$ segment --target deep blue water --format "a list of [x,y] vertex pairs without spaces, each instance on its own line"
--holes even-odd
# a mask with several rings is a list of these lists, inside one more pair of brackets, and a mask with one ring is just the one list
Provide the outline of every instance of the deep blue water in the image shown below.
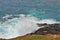
[[36,17],[42,19],[46,19],[44,18],[48,19],[52,18],[53,19],[57,19],[55,20],[60,21],[60,0],[0,0],[0,19],[1,21],[1,17],[5,16],[6,14],[10,14],[8,15],[12,14],[13,15],[22,13],[23,14],[27,14],[32,15]]

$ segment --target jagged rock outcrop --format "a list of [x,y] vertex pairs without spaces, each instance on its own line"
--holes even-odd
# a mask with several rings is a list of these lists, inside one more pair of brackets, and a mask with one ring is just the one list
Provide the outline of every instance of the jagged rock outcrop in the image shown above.
[[[30,34],[60,34],[60,24],[58,23],[53,24],[49,24],[43,23],[45,24],[36,24],[40,27],[42,27],[42,28],[39,29],[33,33]],[[43,27],[41,26],[45,26]]]

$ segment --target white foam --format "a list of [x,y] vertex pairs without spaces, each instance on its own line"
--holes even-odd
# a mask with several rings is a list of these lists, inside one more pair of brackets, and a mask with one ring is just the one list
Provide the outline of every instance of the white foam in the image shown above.
[[13,16],[11,15],[7,15],[9,14],[5,15],[6,16],[2,17],[3,19],[6,18]]
[[44,24],[42,23],[52,24],[56,23],[60,23],[60,22],[58,22],[54,19],[42,19],[44,20],[40,20],[40,21],[36,23]]
[[4,38],[8,39],[13,38],[19,36],[25,35],[29,33],[33,32],[39,29],[41,27],[38,27],[37,23],[47,23],[51,24],[52,23],[56,23],[56,19],[55,21],[52,19],[47,19],[39,20],[38,18],[31,16],[22,14],[21,13],[19,18],[8,19],[10,20],[6,19],[8,20],[6,21],[2,24],[0,24],[0,31],[1,29],[0,34],[0,38]]
[[[33,22],[31,21],[36,21],[37,19],[36,18],[31,16],[29,17],[29,16],[24,16],[22,17],[21,15],[20,18],[13,18],[13,19],[10,19],[9,20],[7,19],[8,20],[3,23],[3,24],[0,24],[0,29],[1,31],[0,31],[0,38],[6,38],[6,39],[13,38],[18,36],[26,35],[26,34],[36,31],[37,29],[39,29],[39,27],[37,27],[36,23]],[[1,30],[2,29],[2,30]]]

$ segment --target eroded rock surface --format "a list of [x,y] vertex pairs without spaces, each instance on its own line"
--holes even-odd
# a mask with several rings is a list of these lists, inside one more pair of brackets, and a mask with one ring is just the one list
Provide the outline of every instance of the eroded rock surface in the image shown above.
[[[42,27],[42,28],[39,29],[33,33],[31,34],[60,34],[60,24],[58,23],[53,24],[49,24],[43,23],[45,24],[36,24],[40,27]],[[45,26],[43,27],[41,26]]]

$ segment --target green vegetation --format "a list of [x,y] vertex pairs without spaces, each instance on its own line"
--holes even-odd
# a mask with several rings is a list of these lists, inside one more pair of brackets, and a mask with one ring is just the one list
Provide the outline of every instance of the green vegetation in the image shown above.
[[[59,36],[58,38],[54,38],[48,35],[26,35],[24,36],[11,39],[5,39],[7,40],[60,40]],[[4,40],[4,39],[0,39],[0,40]]]

